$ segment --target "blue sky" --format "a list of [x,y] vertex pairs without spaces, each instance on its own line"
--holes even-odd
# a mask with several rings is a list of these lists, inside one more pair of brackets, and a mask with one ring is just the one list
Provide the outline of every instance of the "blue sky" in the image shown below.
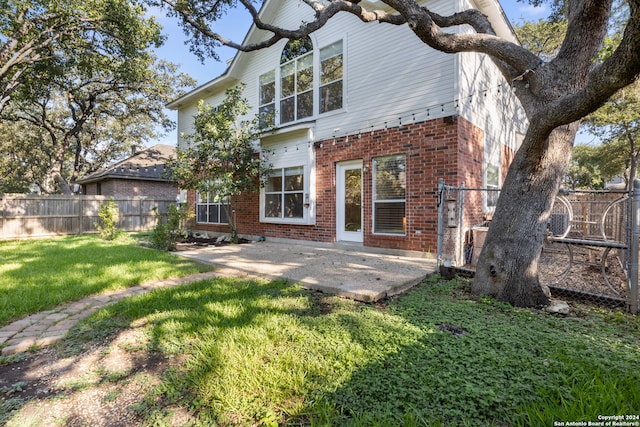
[[[164,28],[163,32],[167,37],[166,44],[155,52],[159,57],[181,65],[181,71],[193,77],[200,86],[220,75],[226,68],[226,61],[234,56],[235,50],[228,48],[223,48],[218,51],[221,63],[209,58],[204,64],[189,50],[189,46],[185,44],[186,37],[177,23],[177,18],[167,18],[161,10],[152,10],[148,12],[155,15]],[[219,21],[216,30],[224,37],[238,43],[242,41],[249,28],[251,22],[247,13],[240,10],[235,10]],[[501,3],[507,16],[514,25],[524,19],[529,20],[537,20],[547,16],[548,12],[546,6],[536,7],[514,0],[502,0]],[[175,131],[165,136],[161,141],[151,141],[151,145],[159,142],[164,144],[175,145],[178,136]],[[171,118],[175,120],[177,116],[177,112],[170,112]]]

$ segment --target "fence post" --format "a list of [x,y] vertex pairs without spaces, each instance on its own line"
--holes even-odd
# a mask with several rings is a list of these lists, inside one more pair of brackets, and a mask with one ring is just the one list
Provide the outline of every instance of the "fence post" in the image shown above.
[[457,237],[456,260],[456,266],[464,266],[466,263],[465,255],[464,238],[464,227],[465,223],[464,218],[464,209],[465,183],[464,181],[460,183],[460,188],[458,192],[458,204],[457,208],[458,222]]
[[631,229],[629,247],[629,260],[630,264],[629,269],[629,279],[630,303],[630,310],[632,314],[638,314],[638,256],[640,232],[640,179],[635,179],[633,185],[631,223]]
[[83,209],[84,207],[83,198],[82,194],[77,196],[78,206],[78,234],[83,234]]
[[444,236],[444,199],[443,201],[444,193],[444,179],[440,178],[438,179],[437,202],[438,213],[437,246],[437,272],[440,269],[442,262],[443,242]]

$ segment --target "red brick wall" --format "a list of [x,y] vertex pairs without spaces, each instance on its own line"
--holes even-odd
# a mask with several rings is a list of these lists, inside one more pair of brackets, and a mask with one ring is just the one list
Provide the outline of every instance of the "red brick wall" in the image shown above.
[[[177,185],[165,182],[136,180],[116,179],[109,179],[101,182],[101,195],[110,196],[141,196],[152,197],[175,198],[178,193]],[[84,186],[83,194],[90,195],[97,195],[97,183],[92,183]]]
[[[259,194],[246,194],[235,199],[238,233],[259,236],[333,242],[336,238],[336,162],[361,159],[368,171],[363,174],[364,246],[411,250],[435,253],[437,245],[437,196],[438,178],[444,178],[448,185],[459,185],[463,180],[466,185],[482,186],[482,131],[461,117],[457,117],[453,123],[447,123],[442,119],[438,119],[321,141],[316,150],[316,225],[296,225],[259,223]],[[372,233],[372,159],[395,154],[405,154],[407,163],[406,236],[381,235]],[[195,229],[223,233],[228,231],[228,226],[196,224]],[[195,195],[191,191],[188,200],[195,207]]]
[[[462,119],[459,122],[460,135],[459,144],[459,156],[457,164],[458,170],[458,182],[452,182],[446,180],[445,184],[458,186],[464,183],[466,188],[483,188],[483,172],[482,168],[484,147],[483,148],[484,135],[483,131],[466,120]],[[482,191],[465,191],[464,197],[465,225],[471,225],[478,224],[484,221],[486,214],[483,210]]]

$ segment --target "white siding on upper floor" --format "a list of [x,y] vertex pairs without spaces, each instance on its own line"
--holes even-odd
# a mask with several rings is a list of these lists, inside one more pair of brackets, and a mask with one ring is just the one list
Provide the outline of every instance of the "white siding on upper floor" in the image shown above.
[[[353,16],[344,14],[333,24],[340,28],[347,28],[345,36],[345,73],[346,81],[345,114],[328,115],[319,118],[317,125],[317,138],[321,139],[376,129],[398,126],[400,121],[425,120],[429,109],[429,118],[452,114],[451,108],[454,97],[454,57],[434,50],[421,42],[407,26],[394,26],[382,24],[364,24]],[[436,3],[443,4],[449,3],[442,1]],[[443,113],[441,104],[446,108]]]
[[[502,75],[498,68],[489,56],[483,54],[470,52],[459,54],[458,59],[459,63],[456,84],[460,100],[460,114],[468,120],[484,130],[487,138],[514,149],[518,148],[516,133],[524,133],[528,125],[526,116],[509,82]],[[477,7],[472,0],[461,0],[461,8]]]
[[[319,140],[354,133],[398,125],[401,121],[422,120],[455,114],[455,56],[438,52],[421,42],[407,25],[399,26],[375,23],[366,24],[348,13],[339,13],[323,28],[311,35],[315,50],[317,75],[319,49],[341,39],[343,40],[344,68],[344,96],[342,109],[306,118],[315,120],[315,139]],[[283,40],[269,48],[255,52],[239,54],[231,67],[228,78],[246,83],[245,96],[253,109],[251,115],[257,114],[258,102],[258,79],[261,74],[280,67],[280,55],[287,40]],[[312,20],[312,12],[303,2],[291,1],[273,1],[272,5],[281,4],[280,8],[274,16],[273,24],[288,28],[297,28],[303,20]],[[189,131],[195,108],[182,106],[179,113],[179,132]],[[434,11],[443,14],[453,13],[455,4],[449,0],[433,0],[430,4]],[[214,104],[219,103],[225,94],[222,87],[219,93],[210,95],[204,101]],[[254,30],[248,40],[252,42],[260,37],[260,32]],[[316,80],[316,106],[318,101]]]
[[[184,136],[187,135],[193,134],[194,130],[193,123],[194,116],[197,114],[198,100],[186,106],[181,107],[178,113],[177,127],[178,139],[178,147],[181,148],[186,144]],[[212,105],[217,105],[221,103],[225,96],[225,88],[212,94],[204,99],[205,102]]]

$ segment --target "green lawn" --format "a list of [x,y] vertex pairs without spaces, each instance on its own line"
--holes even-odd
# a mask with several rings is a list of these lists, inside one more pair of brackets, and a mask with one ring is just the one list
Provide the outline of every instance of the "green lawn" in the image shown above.
[[471,426],[488,425],[552,426],[555,421],[597,421],[599,415],[640,415],[640,320],[620,312],[581,307],[577,314],[566,318],[535,311],[515,308],[491,300],[472,297],[464,280],[446,282],[434,277],[404,296],[376,305],[367,305],[305,290],[282,282],[269,283],[236,279],[217,279],[141,295],[106,308],[80,324],[67,342],[70,349],[77,348],[80,340],[101,339],[131,324],[144,325],[146,338],[139,345],[179,362],[166,372],[135,407],[150,425],[170,425],[171,413],[178,408],[200,425],[353,425],[362,426],[431,425]]
[[114,241],[104,241],[93,235],[82,235],[48,239],[0,242],[0,325],[38,311],[49,309],[61,303],[74,300],[104,291],[125,288],[149,281],[190,274],[211,269],[174,255],[137,246],[131,236],[124,235]]

